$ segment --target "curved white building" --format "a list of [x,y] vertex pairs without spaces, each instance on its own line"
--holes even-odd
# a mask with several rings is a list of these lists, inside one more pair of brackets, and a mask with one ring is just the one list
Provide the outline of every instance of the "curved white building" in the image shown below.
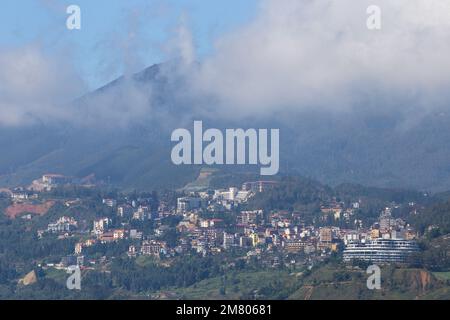
[[420,250],[416,242],[412,240],[394,239],[377,239],[375,240],[369,240],[365,243],[355,242],[351,242],[345,247],[343,259],[347,262],[355,259],[369,261],[376,263],[380,263],[405,262],[407,257]]

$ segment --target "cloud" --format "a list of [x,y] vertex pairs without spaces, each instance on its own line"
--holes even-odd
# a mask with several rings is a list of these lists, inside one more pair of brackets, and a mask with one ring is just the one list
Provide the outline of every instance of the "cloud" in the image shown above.
[[[185,99],[184,108],[190,103],[191,112],[200,112],[204,116],[238,117],[253,116],[269,117],[275,114],[314,110],[333,112],[395,111],[410,114],[449,106],[450,63],[450,3],[446,0],[339,0],[264,0],[252,21],[218,38],[213,53],[196,63],[194,40],[189,30],[186,16],[182,16],[174,37],[163,46],[168,58],[177,60],[179,69],[175,71],[172,64],[167,68],[162,68],[162,75],[174,88],[173,104]],[[130,81],[132,74],[143,66],[142,57],[153,45],[146,44],[142,22],[146,16],[136,10],[127,15],[126,36],[112,37],[105,50],[113,59],[103,59],[110,72],[116,72],[112,66],[124,66],[125,76],[120,89],[105,91],[97,95],[85,107],[73,106],[67,103],[87,89],[72,62],[62,52],[49,54],[36,44],[17,49],[0,49],[0,125],[18,125],[39,120],[67,120],[80,124],[109,123],[125,127],[131,122],[166,115],[163,108],[154,108],[153,88]],[[381,30],[368,30],[366,8],[374,4],[381,8]],[[180,74],[185,79],[180,82]]]
[[[93,95],[88,95],[89,99],[77,99],[89,92],[88,79],[83,79],[82,67],[75,58],[83,51],[80,45],[67,38],[67,30],[59,28],[57,23],[50,23],[52,30],[60,30],[51,33],[52,41],[41,35],[30,44],[19,47],[9,47],[0,45],[0,126],[17,126],[46,122],[62,121],[80,126],[111,127],[127,127],[131,121],[142,121],[143,117],[151,112],[151,87],[133,81],[133,75],[145,67],[143,55],[154,48],[154,44],[147,42],[148,38],[144,31],[144,20],[160,15],[161,9],[155,5],[144,5],[123,12],[120,17],[121,28],[105,35],[101,35],[92,53],[94,57],[87,58],[94,60],[97,53],[101,62],[86,73],[85,77],[91,76],[111,80],[123,74],[119,85],[112,90],[104,90]],[[56,12],[65,12],[65,6],[53,0],[42,0],[41,3],[53,18]]]
[[[214,54],[207,58],[193,77],[194,90],[196,94],[209,96],[219,103],[220,108],[210,107],[222,112],[222,116],[270,115],[276,112],[290,112],[300,110],[350,111],[357,107],[403,109],[408,112],[448,105],[448,88],[450,80],[450,3],[445,0],[378,0],[374,1],[332,0],[270,0],[263,2],[256,18],[251,23],[222,37],[216,42]],[[366,25],[368,5],[377,4],[381,9],[381,30],[369,30]]]
[[85,89],[83,82],[65,54],[61,54],[49,56],[36,44],[20,48],[0,49],[0,125],[12,126],[32,123],[37,120],[44,121],[51,119],[65,119],[68,115],[68,109],[64,106]]
[[170,30],[170,37],[166,44],[163,46],[166,56],[169,61],[178,63],[178,67],[182,68],[191,66],[195,62],[196,58],[196,53],[195,42],[191,31],[189,27],[189,20],[187,12],[183,12],[179,18],[176,26]]

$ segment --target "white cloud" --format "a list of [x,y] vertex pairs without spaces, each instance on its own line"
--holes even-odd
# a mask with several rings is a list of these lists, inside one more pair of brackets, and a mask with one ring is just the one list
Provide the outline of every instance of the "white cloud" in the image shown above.
[[42,120],[67,118],[68,109],[64,106],[83,91],[84,86],[82,81],[73,68],[68,59],[63,59],[61,54],[57,57],[45,55],[39,46],[29,46],[17,49],[0,49],[0,125],[18,125],[31,123],[38,119]]
[[[174,42],[168,42],[167,53],[170,58],[177,57],[181,62],[181,71],[175,72],[170,68],[164,71],[165,76],[173,75],[173,83],[177,83],[180,72],[188,75],[186,83],[192,87],[193,101],[207,101],[204,105],[200,102],[190,107],[216,116],[219,111],[221,116],[270,115],[280,112],[290,113],[297,110],[351,111],[355,106],[376,109],[400,107],[409,111],[427,110],[448,105],[450,76],[450,2],[446,0],[265,0],[255,18],[246,25],[235,29],[217,40],[214,52],[197,67],[192,36],[186,26],[186,17],[182,17]],[[108,122],[120,126],[151,116],[160,116],[151,105],[151,88],[126,81],[122,89],[98,95],[84,108],[70,107],[66,104],[82,92],[85,87],[71,62],[63,54],[50,56],[37,46],[28,46],[20,49],[0,49],[0,125],[16,125],[30,122],[37,118],[54,120],[63,119],[85,124]],[[132,36],[136,26],[131,25],[129,42],[123,56],[128,80],[140,62],[138,48],[140,40]],[[382,12],[382,30],[367,30],[367,6],[377,4]],[[184,96],[185,89],[172,94]],[[188,68],[191,63],[196,68]]]
[[[415,108],[425,109],[448,102],[448,87],[450,79],[450,3],[446,0],[361,0],[269,0],[264,2],[256,19],[249,24],[217,40],[215,53],[205,61],[195,77],[196,92],[214,97],[220,102],[225,115],[237,115],[233,111],[238,111],[240,115],[254,113],[269,114],[280,111],[305,110],[312,108],[322,110],[348,110],[355,106],[370,102],[377,109],[381,103],[396,106],[413,103]],[[366,26],[367,15],[366,8],[374,3],[381,8],[382,30],[368,30]]]

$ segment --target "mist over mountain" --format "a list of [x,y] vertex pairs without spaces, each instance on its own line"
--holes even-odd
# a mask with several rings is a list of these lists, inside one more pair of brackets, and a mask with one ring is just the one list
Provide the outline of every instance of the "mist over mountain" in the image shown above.
[[[179,25],[178,36],[169,44],[175,53],[168,56],[167,63],[157,64],[135,73],[126,68],[123,76],[73,101],[86,87],[77,71],[76,65],[59,52],[50,53],[33,44],[18,49],[0,48],[0,185],[11,186],[28,183],[45,173],[52,172],[81,177],[93,174],[100,180],[120,187],[145,189],[181,186],[196,178],[200,166],[175,166],[170,162],[171,132],[178,128],[192,129],[193,120],[202,120],[205,128],[280,128],[280,174],[303,174],[330,184],[354,182],[372,186],[401,187],[438,191],[450,189],[450,128],[450,97],[448,89],[450,82],[450,5],[444,0],[380,0],[381,28],[376,30],[367,29],[367,9],[371,1],[331,1],[264,0],[247,23],[217,38],[209,55],[197,58],[195,38],[187,26]],[[131,46],[125,46],[123,66],[140,65],[138,55],[132,53],[139,48],[139,40],[130,36]],[[218,169],[229,171],[244,170],[257,171],[258,167],[223,166]]]
[[[146,189],[182,186],[196,177],[201,166],[176,166],[171,163],[170,152],[173,145],[169,137],[173,130],[181,127],[192,130],[193,120],[203,120],[204,127],[227,128],[280,128],[280,174],[293,173],[311,177],[330,184],[351,182],[374,186],[411,188],[436,191],[450,189],[450,145],[449,113],[437,110],[418,117],[405,117],[404,113],[384,112],[376,109],[343,113],[333,113],[320,110],[300,110],[288,113],[273,113],[270,117],[258,116],[251,118],[238,113],[222,118],[199,108],[208,98],[193,96],[189,90],[188,81],[178,72],[176,63],[167,63],[150,67],[130,77],[122,77],[77,100],[72,107],[83,117],[76,121],[40,121],[32,125],[0,128],[0,147],[4,151],[0,163],[1,185],[11,186],[28,183],[45,173],[52,172],[81,177],[93,174],[100,180],[120,187]],[[257,166],[219,166],[218,168],[227,171],[243,170],[256,171]],[[121,119],[117,114],[127,114],[127,110],[143,113],[138,119]],[[98,109],[89,117],[90,108],[104,108],[100,118]]]

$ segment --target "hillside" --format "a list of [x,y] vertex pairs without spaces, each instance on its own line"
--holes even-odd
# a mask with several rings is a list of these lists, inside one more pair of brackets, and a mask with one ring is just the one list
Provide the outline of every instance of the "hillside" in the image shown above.
[[290,272],[286,270],[273,270],[253,272],[230,273],[225,276],[212,278],[203,280],[189,287],[162,291],[152,295],[153,299],[197,299],[201,300],[208,299],[279,299],[302,300],[349,300],[360,299],[364,300],[375,299],[400,299],[404,300],[417,299],[450,299],[450,287],[448,281],[439,278],[427,271],[419,269],[396,269],[392,267],[382,267],[382,290],[369,290],[366,285],[367,275],[361,270],[351,270],[343,267],[336,268],[329,265],[325,265],[310,272]]
[[366,285],[367,275],[362,270],[350,270],[342,268],[338,269],[324,267],[314,271],[304,279],[301,287],[296,291],[290,295],[289,299],[310,299],[314,300],[333,299],[351,300],[358,299],[366,300],[367,299],[374,300],[384,299],[391,300],[400,299],[404,300],[417,299],[450,299],[450,287],[446,281],[439,280],[431,273],[427,271],[419,269],[396,269],[392,267],[386,267],[382,268],[381,279],[382,279],[381,290],[369,290]]
[[[75,101],[76,115],[84,116],[76,121],[51,122],[46,119],[39,119],[32,126],[0,127],[0,148],[5,151],[0,161],[0,187],[27,184],[47,172],[83,177],[93,173],[98,180],[126,189],[180,188],[196,179],[200,168],[196,166],[174,166],[170,159],[171,142],[170,135],[173,130],[181,127],[191,129],[193,120],[202,119],[207,127],[226,128],[280,128],[280,172],[300,174],[333,185],[350,182],[372,186],[393,188],[397,187],[431,191],[445,191],[450,189],[450,171],[448,165],[450,150],[448,143],[450,136],[450,113],[440,112],[418,115],[412,123],[399,112],[380,114],[363,108],[345,116],[311,111],[291,114],[287,117],[281,113],[267,117],[250,119],[241,117],[237,114],[226,119],[209,112],[203,112],[201,106],[208,105],[213,111],[214,103],[205,97],[191,96],[184,78],[176,71],[176,65],[169,64],[153,65],[129,78],[122,77]],[[218,167],[224,171],[234,170],[256,172],[257,166],[238,168]],[[104,117],[96,118],[88,111],[97,108]],[[140,116],[132,118],[132,112],[139,112]]]

